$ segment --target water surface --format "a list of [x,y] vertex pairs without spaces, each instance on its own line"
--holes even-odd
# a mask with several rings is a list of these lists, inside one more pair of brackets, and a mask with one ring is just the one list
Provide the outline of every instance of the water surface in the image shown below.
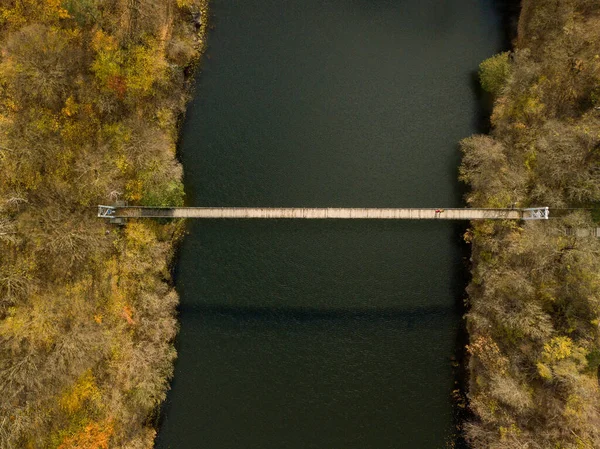
[[[447,222],[198,220],[190,223],[177,268],[177,287],[181,295],[181,322],[175,378],[164,410],[157,448],[248,449],[440,448],[452,439],[453,421],[450,394],[454,384],[451,363],[460,324],[463,270],[457,226]],[[500,22],[491,2],[479,0],[214,0],[209,48],[184,128],[181,152],[190,206],[453,207],[461,205],[456,179],[459,156],[456,142],[475,131],[479,115],[471,83],[479,62],[494,53],[502,42]]]

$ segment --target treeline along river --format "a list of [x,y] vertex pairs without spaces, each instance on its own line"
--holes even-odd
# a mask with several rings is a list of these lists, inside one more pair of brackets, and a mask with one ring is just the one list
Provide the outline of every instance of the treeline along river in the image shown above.
[[[176,283],[181,296],[178,358],[172,390],[164,407],[157,447],[183,449],[438,448],[453,440],[452,392],[454,379],[451,365],[461,324],[464,268],[460,250],[461,231],[449,222],[250,220],[191,220],[176,269]],[[457,182],[458,141],[477,130],[479,118],[473,77],[479,63],[502,46],[501,21],[492,0],[213,0],[213,29],[183,130],[181,152],[189,206],[458,207],[463,203]]]

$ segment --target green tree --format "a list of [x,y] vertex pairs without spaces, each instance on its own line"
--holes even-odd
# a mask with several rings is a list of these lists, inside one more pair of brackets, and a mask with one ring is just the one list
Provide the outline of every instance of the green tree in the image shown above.
[[511,72],[511,69],[508,52],[503,52],[485,60],[479,65],[479,75],[481,84],[484,90],[496,96],[499,96],[509,77]]

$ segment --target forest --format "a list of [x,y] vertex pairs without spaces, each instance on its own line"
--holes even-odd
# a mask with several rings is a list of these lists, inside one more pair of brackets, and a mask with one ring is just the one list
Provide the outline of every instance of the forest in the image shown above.
[[122,229],[96,217],[96,206],[120,200],[146,205],[181,204],[183,200],[182,168],[175,158],[178,129],[190,92],[190,79],[205,44],[207,11],[206,0],[0,0],[0,392],[0,449],[51,449],[152,448],[158,407],[165,398],[175,356],[173,341],[177,328],[175,309],[178,299],[171,282],[169,264],[173,254],[173,243],[182,232],[181,223],[132,222]]
[[472,207],[508,207],[547,206],[560,210],[560,219],[525,223],[489,222],[473,223],[464,238],[472,244],[472,278],[468,287],[469,374],[468,399],[473,418],[463,426],[471,447],[496,449],[533,448],[578,449],[600,447],[600,401],[598,373],[600,358],[600,238],[570,236],[565,230],[598,227],[596,209],[600,203],[600,3],[594,0],[523,0],[514,51],[496,55],[480,65],[481,84],[494,98],[491,134],[473,136],[460,142],[463,155],[460,177],[471,188],[466,200]]

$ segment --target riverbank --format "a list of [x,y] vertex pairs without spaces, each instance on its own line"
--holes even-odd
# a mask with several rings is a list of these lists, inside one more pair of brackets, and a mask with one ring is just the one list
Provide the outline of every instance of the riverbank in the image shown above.
[[[473,448],[555,447],[566,448],[598,447],[600,443],[597,369],[600,361],[600,336],[598,328],[600,313],[600,244],[597,239],[568,237],[562,232],[565,226],[592,227],[592,216],[572,213],[560,221],[531,222],[520,225],[513,223],[474,223],[465,236],[472,245],[472,280],[468,288],[470,308],[467,318],[469,334],[470,407],[477,419],[466,425],[466,434]],[[482,84],[495,98],[491,135],[470,137],[461,143],[464,155],[460,177],[472,187],[467,200],[471,207],[549,206],[554,208],[589,207],[600,202],[600,181],[598,169],[600,159],[600,115],[598,111],[600,75],[599,34],[600,8],[592,1],[570,0],[557,3],[553,1],[523,1],[516,50],[487,60],[481,65]]]
[[203,0],[79,2],[26,0],[0,7],[0,93],[0,179],[0,340],[0,383],[3,394],[0,400],[0,448],[151,448],[154,440],[153,415],[165,396],[176,355],[172,342],[178,327],[174,315],[178,298],[171,285],[169,265],[181,224],[133,223],[121,229],[95,217],[95,205],[120,199],[144,205],[183,204],[182,168],[175,158],[179,122],[189,98],[190,76],[205,46],[207,26],[207,2]]

